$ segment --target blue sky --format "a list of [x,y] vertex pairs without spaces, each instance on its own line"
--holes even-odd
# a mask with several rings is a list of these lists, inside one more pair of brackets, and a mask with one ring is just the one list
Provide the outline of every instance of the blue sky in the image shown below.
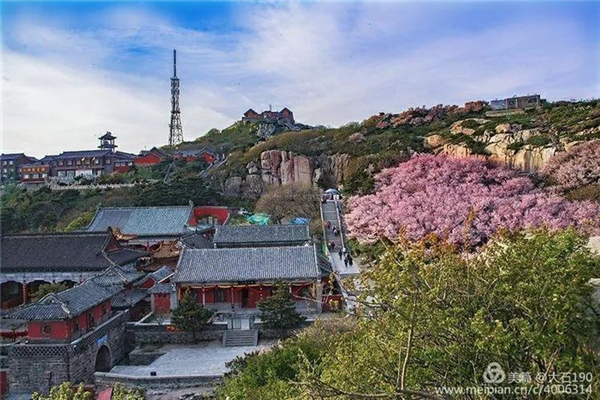
[[359,121],[380,111],[398,112],[411,106],[457,103],[537,92],[550,100],[600,97],[600,2],[481,2],[213,2],[1,2],[2,6],[2,152],[24,151],[35,156],[96,147],[96,138],[108,129],[114,133],[122,150],[134,152],[167,142],[172,48],[178,48],[178,75],[181,80],[181,102],[184,136],[189,141],[214,127],[222,129],[239,119],[244,110],[290,107],[299,122],[337,126],[353,121]]

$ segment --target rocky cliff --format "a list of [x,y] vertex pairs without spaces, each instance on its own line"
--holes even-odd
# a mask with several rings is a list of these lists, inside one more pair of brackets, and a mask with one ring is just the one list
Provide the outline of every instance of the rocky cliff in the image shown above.
[[270,150],[261,153],[259,160],[252,161],[246,165],[247,174],[243,176],[231,176],[224,181],[223,192],[228,195],[240,195],[255,197],[261,194],[268,185],[293,184],[316,185],[321,181],[335,186],[344,180],[344,172],[347,167],[349,159],[348,154],[323,155],[316,157],[312,157],[296,154],[290,151]]
[[[425,145],[436,153],[460,157],[473,157],[492,160],[527,172],[534,172],[542,168],[555,153],[569,149],[577,140],[577,134],[573,137],[561,137],[550,129],[539,128],[523,129],[522,125],[505,123],[497,124],[491,129],[482,129],[494,125],[493,121],[475,118],[455,122],[449,129],[451,136],[440,134],[434,134],[425,138]],[[600,133],[600,126],[582,133],[586,135]]]

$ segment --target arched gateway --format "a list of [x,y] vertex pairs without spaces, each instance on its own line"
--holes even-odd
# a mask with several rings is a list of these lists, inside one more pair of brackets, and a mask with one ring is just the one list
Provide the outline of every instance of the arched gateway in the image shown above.
[[109,348],[105,345],[101,345],[96,356],[95,367],[95,372],[109,372],[112,366],[111,363],[111,356]]

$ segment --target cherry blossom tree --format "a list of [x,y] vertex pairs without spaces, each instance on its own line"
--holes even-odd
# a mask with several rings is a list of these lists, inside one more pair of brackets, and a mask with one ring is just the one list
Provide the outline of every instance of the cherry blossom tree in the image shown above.
[[555,194],[547,193],[536,187],[530,179],[509,168],[493,165],[481,160],[427,155],[418,155],[394,168],[384,170],[376,176],[375,193],[364,196],[356,196],[349,199],[349,211],[346,218],[350,234],[364,244],[384,238],[394,241],[402,236],[415,241],[433,233],[446,238],[453,244],[467,244],[477,246],[485,243],[494,232],[502,230],[517,231],[526,228],[545,227],[553,230],[573,226],[581,230],[590,231],[598,229],[600,206],[591,202],[570,202]]
[[541,172],[545,175],[554,183],[564,190],[571,190],[593,184],[600,184],[600,140],[595,140],[576,145],[569,152],[562,152],[557,154],[551,158]]

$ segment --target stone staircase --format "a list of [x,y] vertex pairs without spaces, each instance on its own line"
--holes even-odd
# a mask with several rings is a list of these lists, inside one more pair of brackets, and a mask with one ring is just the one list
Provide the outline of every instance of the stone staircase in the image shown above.
[[223,347],[246,346],[257,346],[258,342],[258,330],[252,329],[247,330],[229,330],[224,333],[223,338]]

